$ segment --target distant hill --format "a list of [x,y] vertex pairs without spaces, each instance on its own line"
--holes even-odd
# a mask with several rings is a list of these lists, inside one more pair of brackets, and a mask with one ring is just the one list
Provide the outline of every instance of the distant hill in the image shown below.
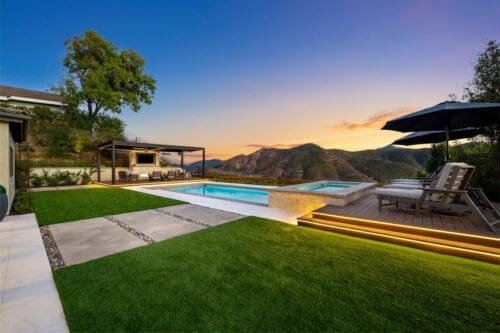
[[373,181],[386,182],[393,178],[414,177],[418,171],[422,170],[429,156],[429,149],[403,149],[390,146],[379,149],[352,152],[336,149],[326,149],[314,144],[305,144],[289,149],[263,148],[247,155],[239,155],[225,161],[221,161],[219,166],[208,167],[219,173],[293,179],[304,179],[308,180],[323,179],[354,181]]
[[[220,167],[222,162],[220,159],[211,159],[205,161],[205,166],[207,169],[211,169]],[[186,169],[191,172],[197,172],[200,167],[201,169],[202,165],[202,161],[197,161],[192,163],[185,166]]]

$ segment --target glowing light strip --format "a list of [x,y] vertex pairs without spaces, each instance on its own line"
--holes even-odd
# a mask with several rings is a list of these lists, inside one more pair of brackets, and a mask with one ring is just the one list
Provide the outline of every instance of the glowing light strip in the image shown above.
[[393,226],[417,230],[424,230],[428,231],[453,235],[469,237],[470,238],[474,238],[488,240],[500,243],[500,238],[491,237],[471,234],[462,233],[450,231],[434,229],[430,228],[422,227],[417,227],[409,225],[399,224],[379,221],[361,218],[351,217],[347,216],[330,214],[317,212],[314,212],[314,215],[318,215],[330,217],[334,218],[345,219],[355,221],[359,221],[390,226]]
[[364,234],[372,236],[376,236],[380,238],[385,238],[394,239],[402,242],[418,244],[428,247],[434,247],[441,248],[456,252],[460,252],[474,254],[480,257],[487,257],[493,259],[496,263],[500,263],[500,255],[479,251],[467,249],[434,243],[416,240],[383,234],[381,233],[377,233],[348,228],[338,226],[328,225],[323,224],[310,221],[301,220],[299,219],[300,222],[308,223],[329,228],[335,229],[339,229],[351,232],[356,233]]

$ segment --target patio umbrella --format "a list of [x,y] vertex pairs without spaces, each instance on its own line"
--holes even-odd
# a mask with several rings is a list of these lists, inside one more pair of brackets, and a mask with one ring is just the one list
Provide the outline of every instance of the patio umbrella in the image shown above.
[[[403,145],[408,146],[420,144],[433,144],[446,141],[446,135],[445,131],[423,131],[421,132],[415,132],[405,136],[397,140],[392,143],[394,145]],[[471,127],[463,129],[449,131],[449,140],[455,140],[473,137],[482,133],[483,132],[479,129]]]
[[393,130],[403,132],[434,131],[444,131],[445,135],[446,149],[446,159],[450,158],[448,146],[449,136],[449,131],[472,127],[480,128],[490,126],[496,124],[500,124],[500,103],[472,103],[450,102],[443,102],[432,107],[403,116],[387,122],[382,129],[387,130]]

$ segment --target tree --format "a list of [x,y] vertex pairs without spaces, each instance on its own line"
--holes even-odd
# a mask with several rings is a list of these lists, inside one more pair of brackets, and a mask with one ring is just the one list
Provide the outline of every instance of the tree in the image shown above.
[[144,74],[144,59],[133,50],[120,50],[110,42],[101,37],[97,32],[89,30],[82,35],[66,40],[67,55],[64,59],[64,64],[68,72],[60,87],[53,88],[64,97],[70,108],[78,109],[81,105],[93,125],[101,111],[121,112],[122,107],[128,106],[135,112],[139,111],[142,104],[151,104],[155,89],[155,81],[151,76]]
[[478,57],[474,65],[474,76],[468,87],[465,88],[464,97],[467,100],[471,102],[500,102],[500,44],[493,40],[488,42],[486,48]]
[[[464,99],[470,102],[500,102],[500,44],[493,40],[488,42],[485,50],[481,53],[479,55],[474,65],[474,71],[475,71],[473,79],[465,89],[464,94]],[[485,133],[484,135],[490,143],[492,148],[497,151],[500,151],[500,124],[492,124],[485,129]]]

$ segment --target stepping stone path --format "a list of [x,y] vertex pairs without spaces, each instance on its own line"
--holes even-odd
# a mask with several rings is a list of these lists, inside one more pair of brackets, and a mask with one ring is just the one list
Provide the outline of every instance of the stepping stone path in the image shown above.
[[61,268],[61,263],[66,266],[84,262],[152,243],[225,223],[241,218],[241,215],[205,207],[188,204],[181,205],[96,218],[50,225],[48,234],[46,238],[51,240],[45,242],[52,269]]
[[50,225],[49,228],[66,266],[81,263],[90,260],[141,246],[148,244],[124,229],[114,224],[104,217],[96,218],[71,222]]

